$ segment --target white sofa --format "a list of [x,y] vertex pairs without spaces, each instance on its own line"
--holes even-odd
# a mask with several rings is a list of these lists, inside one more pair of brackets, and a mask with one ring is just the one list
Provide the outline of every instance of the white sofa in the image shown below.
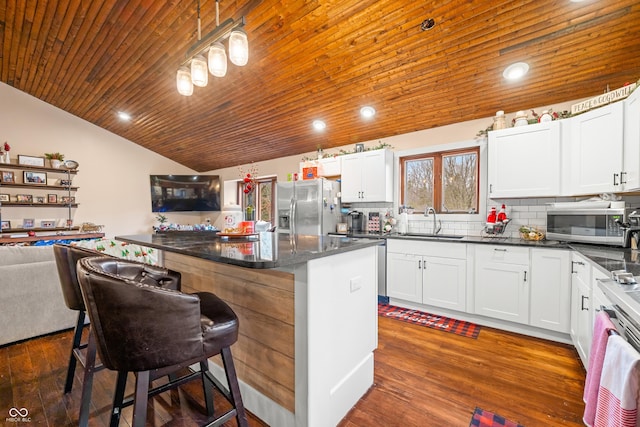
[[52,246],[0,246],[0,345],[6,344],[73,327],[77,317],[77,312],[71,310],[66,307],[63,297],[53,253]]

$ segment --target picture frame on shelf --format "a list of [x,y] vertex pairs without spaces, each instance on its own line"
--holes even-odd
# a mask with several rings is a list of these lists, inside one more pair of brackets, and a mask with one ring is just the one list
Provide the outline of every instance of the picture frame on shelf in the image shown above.
[[10,202],[10,195],[8,194],[0,194],[0,202]]
[[56,221],[54,220],[42,220],[40,225],[42,229],[43,228],[55,228],[56,224]]
[[69,228],[73,226],[73,220],[71,219],[67,219],[66,222],[66,226],[69,227]]
[[38,204],[44,204],[45,202],[45,197],[43,196],[36,196],[34,202]]
[[362,143],[358,143],[356,144],[355,145],[355,152],[358,153],[364,152],[364,144]]
[[16,201],[19,203],[33,203],[33,195],[27,194],[17,194],[16,197]]
[[45,158],[43,157],[36,156],[18,155],[18,164],[21,165],[41,167],[45,167]]
[[73,196],[62,196],[61,199],[61,203],[64,204],[74,204],[75,202],[75,197]]
[[50,203],[58,203],[57,196],[57,194],[48,194],[47,197],[47,202]]
[[28,184],[43,185],[47,185],[47,176],[46,172],[23,171],[23,183]]
[[0,171],[0,182],[5,183],[15,183],[15,181],[14,172],[10,171]]
[[59,179],[58,181],[58,185],[66,187],[68,187],[72,186],[72,180],[68,179]]
[[26,229],[30,228],[34,228],[35,224],[35,219],[31,218],[26,218],[24,219],[23,220],[23,228]]
[[0,229],[2,230],[6,230],[11,229],[11,222],[8,220],[2,220],[0,223]]

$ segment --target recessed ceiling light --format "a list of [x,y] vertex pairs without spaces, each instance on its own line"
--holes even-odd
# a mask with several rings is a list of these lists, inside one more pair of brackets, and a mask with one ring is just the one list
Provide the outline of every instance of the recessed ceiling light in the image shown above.
[[362,117],[368,119],[372,118],[376,113],[376,111],[373,107],[369,106],[365,106],[360,109],[361,118]]
[[119,118],[123,121],[129,121],[131,120],[131,116],[128,113],[124,112],[118,112],[117,114]]
[[529,68],[528,64],[524,62],[519,62],[510,65],[505,69],[503,73],[503,77],[508,80],[517,80],[524,76],[528,72]]
[[322,131],[326,128],[326,124],[324,121],[320,120],[314,120],[312,124],[314,129],[318,131]]

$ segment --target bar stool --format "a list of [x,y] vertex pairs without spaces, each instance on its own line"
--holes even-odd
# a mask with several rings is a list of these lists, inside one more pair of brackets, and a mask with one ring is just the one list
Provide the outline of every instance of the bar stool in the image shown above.
[[[220,425],[235,417],[239,426],[248,426],[230,347],[238,338],[238,319],[230,307],[214,294],[205,292],[189,294],[144,283],[135,272],[141,266],[130,261],[101,257],[81,259],[78,263],[78,278],[101,360],[106,368],[118,372],[117,382],[111,416],[111,427],[118,425],[122,408],[134,404],[133,427],[145,426],[148,398],[198,377],[202,379],[208,417],[213,417],[213,387],[217,388],[232,405],[231,409],[207,425]],[[221,354],[229,388],[228,392],[211,374],[208,367],[208,358]],[[137,380],[133,398],[123,399],[128,372],[133,372]],[[193,364],[199,364],[201,369],[176,379],[176,373]],[[170,382],[154,388],[150,388],[151,381],[169,374]],[[157,277],[158,284],[163,281],[163,277]]]
[[[103,365],[96,362],[96,345],[90,328],[88,342],[81,343],[86,314],[85,307],[77,277],[77,261],[86,257],[105,257],[101,253],[93,250],[62,244],[53,244],[53,250],[64,299],[68,308],[78,312],[77,322],[75,326],[64,389],[65,394],[69,393],[72,389],[75,371],[78,361],[84,369],[84,374],[79,415],[79,427],[87,426],[89,415],[93,377],[94,373],[103,369]],[[146,280],[154,276],[165,276],[171,279],[164,282],[163,286],[173,289],[180,289],[180,274],[163,268],[140,264],[142,273],[136,271],[135,275],[144,273]]]

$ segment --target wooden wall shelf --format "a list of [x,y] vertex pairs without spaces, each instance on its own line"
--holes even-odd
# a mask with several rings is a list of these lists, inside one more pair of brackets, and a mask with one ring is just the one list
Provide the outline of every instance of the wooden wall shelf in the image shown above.
[[[20,243],[27,243],[39,241],[66,240],[82,240],[86,239],[103,238],[105,233],[79,233],[56,235],[18,237],[12,237],[7,233],[2,233],[0,236],[0,245]],[[48,229],[46,230],[50,231],[52,230]]]
[[61,208],[59,207],[65,208],[69,207],[74,208],[78,207],[78,203],[72,203],[71,205],[67,204],[59,203],[35,203],[13,202],[1,202],[1,207],[48,207]]
[[72,170],[68,170],[64,168],[60,168],[44,167],[25,165],[14,163],[0,163],[0,170],[9,169],[13,169],[33,171],[54,172],[63,174],[69,173],[73,175],[78,173],[77,169]]
[[29,184],[19,183],[2,183],[1,185],[4,189],[5,187],[10,188],[26,188],[33,189],[44,190],[61,191],[59,190],[68,191],[77,191],[79,187],[71,187],[56,185]]

